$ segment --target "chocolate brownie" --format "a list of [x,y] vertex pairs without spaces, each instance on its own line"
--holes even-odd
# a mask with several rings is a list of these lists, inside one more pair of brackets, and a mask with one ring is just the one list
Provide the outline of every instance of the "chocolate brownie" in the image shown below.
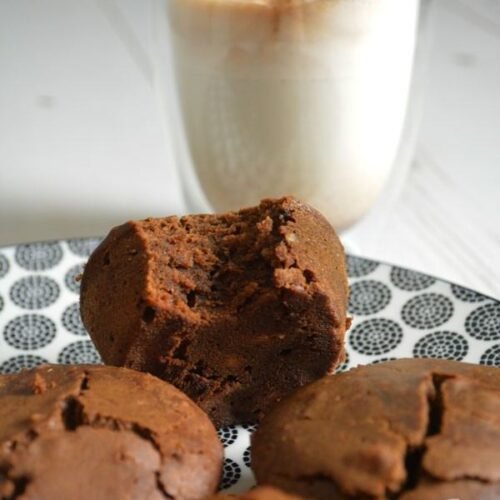
[[500,499],[500,369],[445,360],[401,359],[380,364],[360,367],[338,375],[324,378],[301,389],[275,407],[265,419],[254,435],[252,443],[252,465],[258,482],[273,485],[287,491],[318,499],[345,499],[352,498],[418,500],[441,500],[452,498],[463,500]]
[[232,500],[230,499],[239,500],[237,499],[244,500],[304,500],[304,497],[299,497],[284,492],[276,488],[269,486],[259,486],[247,492],[236,495],[220,493],[211,497],[206,500]]
[[114,229],[94,252],[85,268],[81,288],[81,308],[83,321],[105,363],[149,372],[177,386],[202,407],[218,426],[255,421],[273,404],[294,389],[331,372],[343,357],[344,334],[349,322],[346,313],[348,291],[343,249],[334,231],[324,217],[310,207],[288,197],[277,200],[263,200],[259,206],[221,215],[200,215],[151,219],[127,223]]
[[123,368],[96,366],[47,365],[17,374],[0,376],[0,499],[110,499],[114,498],[143,499],[199,499],[211,494],[217,489],[221,474],[222,448],[214,428],[208,417],[179,390],[152,376]]

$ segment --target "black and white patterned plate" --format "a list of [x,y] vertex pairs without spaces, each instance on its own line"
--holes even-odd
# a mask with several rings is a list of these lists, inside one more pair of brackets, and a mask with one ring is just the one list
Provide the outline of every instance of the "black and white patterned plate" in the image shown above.
[[[500,367],[500,302],[465,288],[413,271],[349,255],[347,260],[351,291],[349,306],[354,319],[352,327],[347,337],[347,358],[338,371],[344,371],[359,364],[375,363],[390,359],[405,357],[431,357],[452,359]],[[81,272],[86,260],[100,239],[94,238],[29,244],[0,248],[0,373],[10,373],[45,362],[70,363],[99,363],[99,357],[82,324],[79,312],[79,283],[75,279]],[[221,487],[230,491],[243,491],[252,485],[250,438],[254,426],[233,426],[218,430],[226,455]]]

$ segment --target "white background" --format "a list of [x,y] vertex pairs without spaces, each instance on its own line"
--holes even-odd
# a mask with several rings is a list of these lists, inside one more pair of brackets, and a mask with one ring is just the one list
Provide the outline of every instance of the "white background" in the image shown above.
[[[116,0],[129,22],[125,24],[108,0],[0,0],[0,245],[43,239],[103,234],[112,226],[130,218],[181,213],[184,209],[170,148],[165,139],[143,56],[138,45],[126,48],[124,41],[133,40],[127,24],[142,43],[149,39],[145,0]],[[348,243],[362,255],[424,271],[500,298],[500,2],[496,0],[435,0],[433,25],[435,30],[428,70],[425,105],[415,160],[405,185],[394,205],[380,209],[348,233]]]

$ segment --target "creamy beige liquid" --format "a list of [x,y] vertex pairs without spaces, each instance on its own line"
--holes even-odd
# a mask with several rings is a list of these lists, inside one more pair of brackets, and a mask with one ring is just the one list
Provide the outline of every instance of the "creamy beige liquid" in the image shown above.
[[391,169],[400,139],[408,94],[414,48],[419,0],[314,0],[310,1],[170,0],[168,16],[172,27],[175,72],[188,145],[196,172],[208,200],[216,210],[225,210],[253,204],[263,197],[293,194],[317,207],[339,228],[348,227],[369,208],[383,187]]

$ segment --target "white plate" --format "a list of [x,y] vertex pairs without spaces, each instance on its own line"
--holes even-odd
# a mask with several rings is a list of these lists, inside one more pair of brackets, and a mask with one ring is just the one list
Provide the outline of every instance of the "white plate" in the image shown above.
[[[348,263],[351,291],[350,308],[354,321],[347,338],[348,357],[341,370],[357,365],[404,357],[437,357],[500,366],[500,302],[475,292],[421,273],[349,255]],[[100,239],[94,238],[29,244],[0,248],[0,372],[12,372],[44,362],[71,363],[99,363],[99,358],[80,320],[78,301],[79,285],[75,278],[82,270],[83,264]],[[226,454],[222,487],[234,491],[243,491],[254,483],[250,467],[249,437],[253,426],[233,426],[219,430]]]

